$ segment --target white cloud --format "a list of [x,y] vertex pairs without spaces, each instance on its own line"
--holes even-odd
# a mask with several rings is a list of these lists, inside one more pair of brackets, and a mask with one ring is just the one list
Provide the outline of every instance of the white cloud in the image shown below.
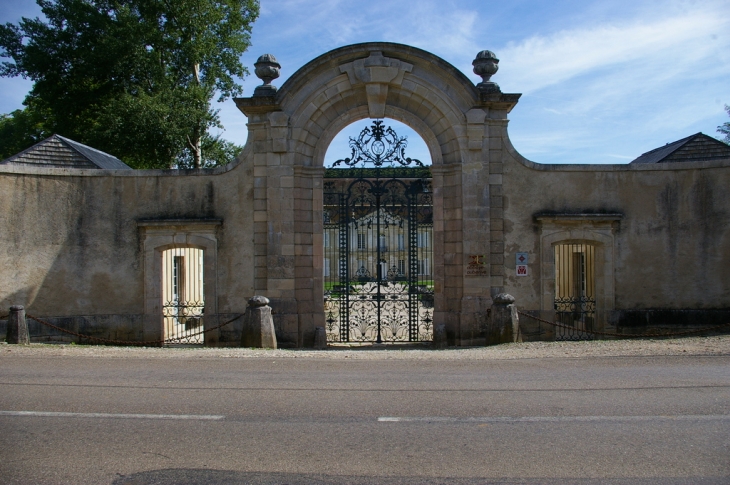
[[447,59],[462,57],[465,53],[471,57],[478,52],[476,37],[479,14],[474,10],[457,8],[452,1],[447,4],[440,2],[424,1],[409,6],[397,22],[389,22],[384,30],[386,38],[393,41],[416,46],[438,54]]
[[[493,78],[505,91],[526,93],[511,115],[510,130],[516,149],[538,162],[579,162],[628,160],[643,152],[698,131],[714,135],[716,126],[728,120],[722,106],[730,103],[730,19],[726,0],[621,0],[617,2],[556,0],[547,7],[527,2],[499,4],[482,0],[425,0],[402,2],[387,0],[262,0],[261,16],[253,28],[253,47],[241,58],[250,69],[258,56],[269,51],[282,63],[282,77],[275,82],[279,87],[299,68],[321,54],[347,44],[377,41],[400,42],[430,51],[457,67],[476,83],[479,78],[471,73],[473,55],[485,48],[493,49],[501,60],[499,73]],[[240,143],[246,139],[245,118],[230,101],[218,107],[226,130],[222,136]],[[6,112],[19,106],[30,85],[21,85],[22,80],[4,78],[0,80],[0,104]],[[260,81],[253,74],[244,81],[245,96],[250,96]],[[35,9],[33,0],[18,0]]]
[[526,92],[517,110],[510,116],[514,146],[529,158],[546,163],[584,163],[628,161],[646,151],[699,131],[712,135],[722,115],[722,104],[730,101],[727,81],[730,77],[730,19],[721,6],[705,3],[703,7],[670,12],[664,16],[638,14],[627,20],[579,26],[550,34],[538,34],[497,49],[501,69],[495,78],[505,92]]
[[[653,77],[668,77],[685,72],[691,72],[692,67],[712,56],[723,55],[720,51],[727,51],[730,38],[726,33],[730,24],[730,17],[711,10],[700,9],[685,14],[650,22],[639,20],[619,25],[605,25],[561,31],[549,36],[537,35],[518,42],[509,44],[499,52],[502,70],[499,75],[502,84],[518,86],[521,91],[527,93],[534,92],[579,76],[602,70],[612,77],[631,76],[651,80],[645,76],[648,70]],[[607,72],[610,67],[616,72]],[[630,65],[632,70],[624,68]]]

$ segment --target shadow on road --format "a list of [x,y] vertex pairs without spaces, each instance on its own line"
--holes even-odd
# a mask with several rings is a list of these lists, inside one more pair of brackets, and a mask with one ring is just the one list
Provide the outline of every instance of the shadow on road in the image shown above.
[[305,474],[249,472],[222,470],[196,469],[162,469],[136,473],[120,477],[113,481],[113,485],[242,485],[246,484],[257,485],[330,485],[338,484],[357,485],[465,485],[592,485],[598,484],[623,485],[725,485],[727,478],[719,477],[708,478],[692,477],[650,479],[635,478],[597,479],[569,479],[534,478],[522,479],[518,478],[506,479],[472,478],[436,478],[417,476],[403,476],[397,477]]

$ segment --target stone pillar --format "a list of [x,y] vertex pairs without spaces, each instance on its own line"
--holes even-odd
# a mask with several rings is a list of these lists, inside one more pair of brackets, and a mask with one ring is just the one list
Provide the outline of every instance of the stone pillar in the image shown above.
[[433,228],[434,240],[434,281],[435,289],[434,302],[435,306],[434,319],[435,324],[444,323],[448,344],[453,345],[461,345],[460,322],[461,306],[463,291],[463,250],[461,186],[462,182],[460,165],[452,164],[447,166],[432,166],[434,198],[434,224]]
[[316,327],[325,327],[323,264],[324,255],[323,228],[323,184],[324,168],[295,166],[293,170],[294,177],[293,188],[294,268],[294,295],[296,299],[296,308],[293,323],[298,322],[298,326],[296,342],[298,347],[309,347],[314,345]]
[[522,338],[519,325],[519,319],[516,306],[514,305],[515,299],[513,296],[505,293],[500,293],[494,297],[489,320],[486,337],[486,345],[495,345],[503,343],[522,342]]
[[10,307],[10,312],[8,318],[6,340],[8,344],[29,344],[30,342],[24,307],[19,305]]
[[245,313],[242,334],[241,343],[241,347],[266,348],[277,349],[277,343],[271,310],[268,298],[261,296],[255,296],[250,299]]

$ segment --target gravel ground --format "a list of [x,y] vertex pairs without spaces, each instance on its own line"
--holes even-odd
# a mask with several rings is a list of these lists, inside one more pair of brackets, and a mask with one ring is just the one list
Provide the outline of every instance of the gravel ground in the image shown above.
[[376,360],[493,360],[627,356],[660,356],[675,355],[730,356],[730,335],[706,337],[695,337],[675,339],[609,340],[571,342],[535,342],[508,344],[488,347],[451,348],[443,350],[433,350],[426,347],[389,345],[352,347],[342,346],[331,347],[324,351],[306,350],[275,350],[232,348],[154,348],[37,344],[25,346],[0,344],[0,357],[40,357],[73,356],[103,358],[153,358],[157,359],[180,358],[281,358]]

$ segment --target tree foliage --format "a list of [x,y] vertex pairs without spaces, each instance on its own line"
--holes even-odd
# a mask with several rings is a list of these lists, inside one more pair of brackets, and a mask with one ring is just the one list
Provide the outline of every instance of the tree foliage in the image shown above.
[[52,135],[53,131],[48,131],[44,124],[48,115],[41,110],[33,108],[27,108],[23,110],[16,110],[9,114],[4,114],[0,115],[0,161],[18,153]]
[[219,102],[242,93],[238,80],[248,73],[238,59],[250,44],[251,25],[258,15],[258,0],[37,0],[46,19],[24,19],[17,25],[8,23],[0,27],[0,55],[11,60],[0,65],[0,75],[29,77],[35,83],[24,103],[27,108],[0,119],[0,129],[17,133],[24,144],[44,134],[57,133],[109,152],[137,168],[198,167],[225,163],[238,147],[209,134],[210,128],[221,127],[217,111],[211,108],[211,102],[216,96]]
[[[724,134],[725,136],[723,140],[721,140],[730,145],[730,122],[726,122],[721,125],[717,127],[717,132]],[[730,117],[730,105],[725,105],[725,109]]]

